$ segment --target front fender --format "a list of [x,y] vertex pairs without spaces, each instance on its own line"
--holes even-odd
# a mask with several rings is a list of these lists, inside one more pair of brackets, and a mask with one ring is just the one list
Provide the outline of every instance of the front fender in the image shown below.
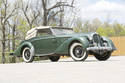
[[83,49],[85,49],[89,46],[89,42],[86,37],[75,37],[71,38],[67,39],[69,40],[64,41],[64,43],[59,46],[55,52],[57,54],[68,54],[70,45],[74,42],[79,42],[83,45]]
[[112,46],[112,51],[116,50],[117,49],[111,39],[110,39],[106,37],[102,37],[105,42],[106,40],[111,48]]
[[[35,52],[34,51],[34,48],[32,44],[29,42],[24,42],[20,44],[18,48],[14,51],[13,55],[17,56],[21,56],[22,54],[22,52],[25,47],[27,47],[31,48],[31,52]],[[34,54],[35,53],[33,53],[33,54]]]

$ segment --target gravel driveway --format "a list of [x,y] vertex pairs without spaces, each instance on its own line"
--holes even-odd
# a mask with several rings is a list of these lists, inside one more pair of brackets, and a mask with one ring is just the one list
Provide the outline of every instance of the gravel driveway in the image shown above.
[[93,57],[88,57],[88,59],[84,62],[75,62],[70,58],[66,59],[62,59],[58,62],[43,61],[39,62],[29,63],[25,63],[7,64],[0,64],[0,83],[125,83],[125,56],[119,56],[115,57],[111,57],[108,61],[98,61]]

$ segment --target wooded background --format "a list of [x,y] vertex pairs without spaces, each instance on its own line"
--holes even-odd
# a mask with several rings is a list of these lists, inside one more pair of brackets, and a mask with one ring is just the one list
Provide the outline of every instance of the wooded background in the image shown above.
[[[0,0],[0,44],[0,50],[1,62],[4,63],[6,62],[8,58],[7,58],[9,53],[14,51],[16,49],[20,42],[24,40],[25,38],[26,32],[32,28],[43,25],[44,26],[49,26],[47,25],[56,26],[62,26],[69,27],[73,28],[75,32],[79,33],[88,32],[97,32],[101,35],[103,36],[112,37],[112,39],[115,43],[118,49],[121,47],[123,48],[117,51],[120,51],[118,52],[117,52],[113,55],[124,55],[124,47],[125,25],[123,24],[121,24],[116,21],[115,21],[112,23],[110,23],[110,20],[108,16],[106,21],[103,22],[99,20],[101,19],[96,18],[91,21],[87,20],[88,21],[84,21],[79,17],[78,13],[80,9],[76,7],[76,0]],[[123,42],[122,44],[120,43]]]

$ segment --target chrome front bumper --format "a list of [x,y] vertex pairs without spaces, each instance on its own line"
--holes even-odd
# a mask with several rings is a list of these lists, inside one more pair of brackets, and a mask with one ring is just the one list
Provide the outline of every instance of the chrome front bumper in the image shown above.
[[102,50],[109,51],[113,50],[112,47],[89,47],[88,46],[87,51],[95,51]]

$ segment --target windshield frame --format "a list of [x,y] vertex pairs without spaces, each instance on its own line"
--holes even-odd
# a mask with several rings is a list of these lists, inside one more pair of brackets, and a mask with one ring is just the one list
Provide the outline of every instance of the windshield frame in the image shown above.
[[65,34],[58,34],[53,30],[56,29],[61,29],[68,30],[72,30],[73,33],[75,33],[73,30],[73,28],[69,28],[61,27],[52,27],[50,28],[52,32],[52,34],[56,36],[57,35],[67,35]]

